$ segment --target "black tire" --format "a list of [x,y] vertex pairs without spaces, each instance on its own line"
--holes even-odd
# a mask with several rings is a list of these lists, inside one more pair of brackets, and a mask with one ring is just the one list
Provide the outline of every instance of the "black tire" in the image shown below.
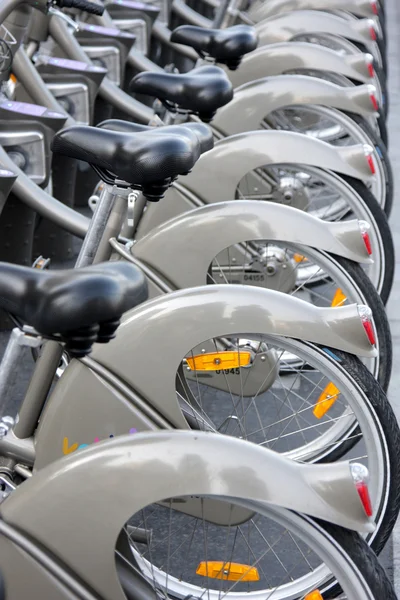
[[[382,97],[383,103],[380,109],[380,113],[385,120],[387,119],[389,110],[389,100],[387,84],[385,75],[382,69],[374,63],[374,67],[375,73],[380,85],[382,93],[383,99]],[[349,79],[355,85],[362,85],[360,82]]]
[[365,303],[369,306],[372,312],[375,324],[379,348],[379,374],[377,379],[385,393],[389,386],[392,368],[392,341],[390,328],[384,305],[379,295],[366,274],[360,265],[350,260],[336,256],[334,258],[351,277],[365,299]]
[[[375,325],[379,351],[379,367],[376,379],[386,393],[390,383],[392,369],[393,353],[391,332],[388,319],[384,305],[377,291],[368,276],[363,269],[360,264],[340,256],[329,254],[331,260],[335,262],[349,275],[363,299],[362,302],[369,306],[372,312]],[[208,281],[211,285],[213,280],[210,266],[207,276]],[[318,285],[318,283],[309,283],[308,286]]]
[[385,1],[381,0],[379,4],[380,4],[379,13],[380,19],[380,23],[382,28],[383,40],[386,47],[387,37],[387,23],[386,14]]
[[381,113],[380,112],[377,121],[378,125],[381,139],[385,145],[387,150],[388,148],[389,150],[389,139],[387,127],[385,119]]
[[[376,438],[375,443],[380,449],[383,464],[379,466],[382,486],[379,490],[379,505],[375,506],[377,527],[373,533],[368,534],[367,541],[374,551],[378,553],[383,549],[395,525],[400,509],[400,429],[391,406],[381,387],[358,357],[343,351],[312,343],[298,340],[297,342],[307,353],[323,355],[332,367],[332,373],[336,370],[338,382],[342,379],[349,387],[349,394],[357,395],[359,408],[369,420],[375,431]],[[356,416],[353,421],[334,443],[323,447],[324,451],[320,456],[314,456],[312,462],[322,464],[331,463],[348,458],[348,454],[362,439],[362,432]],[[184,376],[180,375],[177,388],[182,397],[190,398],[191,394],[190,388],[186,385]],[[200,425],[195,418],[188,421],[191,428],[198,429]],[[366,453],[363,447],[360,452]]]
[[[387,445],[387,453],[389,465],[389,470],[386,476],[386,484],[388,488],[386,506],[382,505],[378,514],[380,520],[376,534],[371,543],[371,547],[377,554],[381,552],[390,536],[397,519],[400,508],[400,431],[395,414],[383,390],[370,373],[357,357],[331,348],[332,353],[339,358],[341,366],[352,378],[362,390],[370,405],[370,409],[374,414],[381,426],[382,435]],[[353,448],[356,442],[355,437],[360,431],[356,425],[351,437],[321,462],[334,462],[340,459]]]
[[384,280],[380,294],[383,304],[387,303],[393,283],[395,260],[394,246],[391,232],[386,215],[381,208],[373,194],[367,188],[362,182],[352,177],[341,175],[344,181],[351,185],[358,195],[362,198],[377,226],[380,233],[384,250],[385,266]]
[[384,48],[386,48],[387,44],[387,34],[386,19],[384,10],[382,10],[382,6],[381,8],[380,6],[378,18],[379,16],[379,21],[382,31],[382,43]]
[[390,160],[387,149],[387,131],[385,123],[386,135],[386,140],[380,139],[366,120],[365,118],[353,113],[347,113],[363,130],[367,134],[376,150],[384,169],[386,185],[386,199],[384,211],[389,219],[393,206],[394,188],[393,173]]
[[384,100],[382,108],[382,113],[384,118],[387,119],[390,106],[389,105],[389,99],[387,83],[385,75],[383,71],[379,66],[375,64],[374,66],[375,72],[379,81],[381,88],[383,96],[383,100]]
[[[384,39],[378,36],[376,41],[382,59],[382,63],[383,73],[386,79],[387,79],[388,75],[388,65],[386,48],[386,44],[384,40]],[[384,27],[381,23],[382,28],[382,32],[384,32]]]
[[[349,559],[358,569],[369,588],[374,598],[378,599],[393,600],[397,600],[397,596],[394,589],[385,572],[374,553],[358,533],[351,531],[323,521],[315,520],[317,524],[325,530],[341,547],[346,553]],[[323,595],[324,600],[330,600],[338,597],[342,592],[338,583],[334,587]]]
[[[387,73],[388,69],[387,64],[387,58],[385,48],[385,44],[381,38],[377,36],[376,43],[381,56],[382,64],[382,68],[385,78],[387,78]],[[353,41],[352,43],[364,53],[370,53],[366,45],[362,43],[355,42]],[[374,66],[377,64],[375,59],[374,61]]]

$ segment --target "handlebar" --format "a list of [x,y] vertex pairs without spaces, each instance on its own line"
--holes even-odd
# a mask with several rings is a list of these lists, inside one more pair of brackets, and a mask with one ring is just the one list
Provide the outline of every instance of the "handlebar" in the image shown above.
[[54,4],[55,4],[60,8],[74,8],[88,13],[93,14],[100,16],[104,13],[104,6],[101,6],[88,0],[55,0]]

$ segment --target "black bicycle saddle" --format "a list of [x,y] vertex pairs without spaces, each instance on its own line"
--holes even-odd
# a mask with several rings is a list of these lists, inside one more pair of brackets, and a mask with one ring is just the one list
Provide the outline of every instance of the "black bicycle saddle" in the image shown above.
[[41,270],[7,263],[0,263],[0,307],[32,327],[42,335],[53,336],[60,335],[70,353],[75,356],[83,356],[89,352],[94,342],[107,342],[112,338],[123,313],[139,304],[147,299],[147,284],[143,273],[135,266],[126,262],[109,262],[83,268],[58,271]]
[[[206,124],[190,122],[183,125],[176,125],[159,127],[158,131],[167,135],[178,133],[184,135],[186,134],[185,130],[189,129],[190,135],[191,136],[193,132],[198,138],[200,145],[200,151],[203,153],[213,148],[214,144],[214,138],[211,130]],[[129,133],[130,132],[134,133],[144,131],[154,130],[154,127],[139,124],[117,119],[108,119],[98,124],[97,127],[111,130]]]
[[217,63],[225,64],[232,70],[237,69],[244,55],[256,49],[258,44],[258,39],[255,28],[247,25],[238,25],[223,29],[206,29],[196,26],[188,25],[184,25],[175,29],[170,36],[170,40],[175,43],[186,45],[197,51],[200,56],[204,57],[208,56],[214,59]]
[[184,135],[174,134],[166,135],[156,128],[136,133],[127,133],[86,126],[73,126],[57,133],[54,137],[52,143],[52,149],[54,153],[64,155],[84,161],[90,164],[104,181],[111,184],[117,179],[121,180],[132,186],[140,187],[145,195],[155,200],[159,199],[173,179],[190,171],[200,156],[200,145],[197,136],[186,131]]
[[187,110],[198,115],[205,122],[211,121],[217,110],[229,102],[233,97],[233,88],[225,72],[220,68],[213,66],[202,66],[183,74],[148,72],[141,72],[134,77],[130,84],[130,90],[139,93],[154,96],[166,104],[168,108],[173,110],[180,109]]

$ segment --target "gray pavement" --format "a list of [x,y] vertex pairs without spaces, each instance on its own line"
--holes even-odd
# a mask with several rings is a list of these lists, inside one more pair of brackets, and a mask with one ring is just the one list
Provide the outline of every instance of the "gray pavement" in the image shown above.
[[[400,254],[400,205],[396,198],[396,192],[400,191],[400,57],[400,5],[398,0],[386,0],[388,44],[389,83],[390,109],[388,125],[390,140],[390,154],[395,180],[395,200],[390,221],[393,235],[396,253],[396,261],[395,280],[390,299],[387,309],[391,325],[394,352],[392,377],[389,392],[389,398],[400,421],[400,316],[399,312],[400,296],[400,270],[399,266]],[[382,559],[388,570],[392,572],[397,594],[400,598],[400,519],[394,532],[392,542]],[[390,559],[390,553],[392,553],[392,565]]]

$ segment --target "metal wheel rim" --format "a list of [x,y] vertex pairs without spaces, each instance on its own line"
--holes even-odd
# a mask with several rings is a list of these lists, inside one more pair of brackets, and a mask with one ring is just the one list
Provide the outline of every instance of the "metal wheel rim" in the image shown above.
[[[383,241],[377,224],[370,211],[362,199],[352,187],[339,176],[331,172],[314,167],[301,165],[297,165],[298,171],[307,173],[316,176],[329,185],[336,188],[341,197],[345,198],[351,212],[351,218],[355,218],[360,220],[364,220],[370,224],[369,234],[373,251],[373,258],[374,262],[364,268],[373,284],[379,293],[382,291],[385,273],[385,254]],[[247,194],[244,198],[250,198]],[[273,165],[278,168],[280,165]]]
[[308,517],[289,511],[279,507],[257,504],[250,501],[225,498],[227,500],[274,520],[301,539],[305,541],[312,550],[321,557],[323,563],[309,574],[289,584],[285,584],[278,589],[256,591],[247,593],[229,592],[223,594],[218,590],[212,590],[196,586],[182,581],[164,572],[154,568],[148,560],[141,557],[135,546],[130,546],[139,567],[146,578],[151,582],[155,580],[161,588],[167,588],[168,595],[178,598],[183,598],[193,596],[201,599],[205,595],[208,600],[221,600],[225,597],[237,600],[248,598],[255,600],[297,600],[314,589],[318,589],[322,592],[326,592],[338,581],[348,600],[374,600],[373,596],[361,574],[355,566],[349,564],[348,556],[336,541],[327,534],[318,524]]
[[[316,105],[312,105],[296,106],[284,107],[286,108],[274,111],[268,116],[268,120],[273,119],[275,114],[282,115],[282,110],[289,108],[295,110],[302,111],[307,114],[307,113],[320,115],[328,119],[338,121],[337,129],[344,129],[351,138],[350,144],[365,144],[370,146],[374,150],[376,173],[370,180],[369,190],[372,192],[382,208],[386,205],[386,186],[385,175],[383,165],[374,143],[363,129],[352,119],[340,111],[333,108]],[[300,131],[300,133],[325,141],[330,132],[323,133],[319,136],[317,131],[313,132],[308,132]],[[292,131],[299,131],[293,128]]]
[[[341,74],[328,71],[304,69],[292,69],[286,73],[289,74],[299,74],[306,75],[332,82],[343,87],[355,87],[356,85],[347,77]],[[375,72],[374,77],[368,80],[364,77],[360,76],[358,83],[360,84],[369,83],[373,83],[376,89],[376,94],[379,106],[383,106],[384,102],[383,91],[378,77]]]
[[[300,34],[295,36],[290,40],[299,42],[314,43],[327,47],[343,55],[357,55],[363,53],[352,41],[346,38],[334,35],[320,33],[307,34]],[[364,44],[373,56],[379,66],[382,68],[383,64],[382,57],[377,43],[370,40]],[[309,38],[316,39],[312,42]]]
[[[374,516],[381,516],[377,501],[386,505],[387,492],[384,475],[385,470],[389,473],[390,468],[387,459],[387,448],[382,429],[364,394],[344,368],[324,351],[313,344],[292,339],[269,335],[251,336],[251,339],[258,339],[279,347],[285,351],[292,352],[316,368],[345,395],[347,407],[343,413],[343,417],[336,421],[327,432],[321,435],[311,442],[299,448],[280,453],[286,457],[301,462],[313,462],[320,461],[325,457],[336,447],[351,436],[357,423],[360,427],[368,458],[368,468],[370,472],[370,488],[374,509]],[[239,334],[230,338],[243,337],[246,334]],[[386,481],[390,481],[388,473]],[[363,456],[356,459],[361,460]],[[371,537],[375,536],[374,532]]]
[[[364,304],[368,305],[368,299],[364,297],[361,291],[347,272],[332,256],[323,251],[314,248],[283,242],[268,241],[267,243],[281,245],[295,253],[299,253],[303,255],[307,258],[311,258],[320,268],[324,269],[325,274],[334,279],[334,287],[340,288],[346,296],[348,303]],[[376,345],[378,356],[369,358],[361,358],[362,361],[377,380],[379,371],[379,339],[377,335]],[[304,276],[300,282],[299,287],[304,286]],[[335,278],[331,276],[333,268],[335,271]],[[295,296],[296,290],[289,294]],[[226,283],[222,280],[217,283]],[[305,277],[309,276],[306,273]],[[218,273],[218,266],[216,270]]]

